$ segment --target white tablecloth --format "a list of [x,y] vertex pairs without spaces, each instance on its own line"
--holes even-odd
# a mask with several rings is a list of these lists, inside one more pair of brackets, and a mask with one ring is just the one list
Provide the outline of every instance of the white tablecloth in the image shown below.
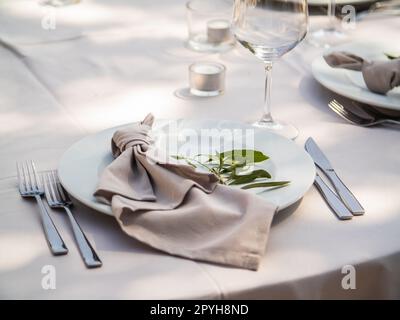
[[[0,213],[0,298],[114,298],[118,299],[181,298],[400,298],[400,131],[383,127],[365,129],[347,124],[329,110],[327,104],[334,95],[319,85],[310,74],[310,63],[321,51],[304,42],[275,65],[272,95],[274,116],[292,122],[301,130],[296,143],[302,146],[309,135],[316,139],[346,182],[366,209],[366,215],[347,222],[337,220],[315,189],[311,189],[296,207],[279,214],[274,221],[265,256],[259,271],[242,270],[177,258],[152,250],[123,234],[114,219],[78,205],[74,209],[77,218],[103,260],[103,268],[87,270],[78,253],[67,218],[61,213],[51,213],[70,251],[67,256],[51,257],[41,229],[37,206],[31,201],[21,199],[16,188],[15,160],[34,159],[41,170],[56,168],[59,158],[71,144],[88,134],[113,126],[141,119],[150,111],[160,118],[214,118],[250,121],[257,119],[261,111],[264,77],[262,64],[240,46],[228,53],[209,55],[192,52],[182,47],[186,34],[184,1],[96,1],[82,0],[81,4],[57,9],[46,9],[37,5],[36,1],[1,1],[0,8]],[[187,67],[191,62],[204,59],[223,62],[227,67],[227,88],[224,96],[203,100],[182,100],[173,95],[174,91],[187,86]],[[397,41],[400,18],[381,20],[365,20],[349,33],[352,39],[364,40]],[[356,268],[356,290],[342,289],[342,267],[349,264]],[[41,285],[44,265],[53,265],[56,269],[56,290],[44,290]],[[40,26],[43,15],[55,14],[56,30],[45,30]]]

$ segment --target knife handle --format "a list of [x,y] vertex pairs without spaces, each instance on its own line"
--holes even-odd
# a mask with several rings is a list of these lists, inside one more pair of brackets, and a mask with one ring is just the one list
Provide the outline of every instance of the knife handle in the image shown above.
[[345,185],[338,176],[333,170],[326,170],[324,172],[330,180],[335,188],[339,196],[348,208],[352,213],[354,215],[363,215],[365,211],[364,209],[355,197],[351,192]]
[[352,214],[336,195],[326,184],[317,173],[314,183],[317,188],[329,206],[332,210],[337,216],[340,220],[347,220],[352,219],[353,215]]

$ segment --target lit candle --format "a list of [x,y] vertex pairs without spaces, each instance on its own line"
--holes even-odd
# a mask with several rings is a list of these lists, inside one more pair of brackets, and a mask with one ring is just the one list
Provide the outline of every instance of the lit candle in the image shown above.
[[215,96],[223,93],[225,85],[225,68],[222,64],[211,62],[199,62],[193,64],[189,66],[189,73],[190,91],[193,95],[202,96]]
[[208,21],[207,26],[207,41],[210,43],[214,44],[218,44],[227,41],[231,39],[230,23],[228,20],[220,19],[214,19],[216,20],[212,20]]

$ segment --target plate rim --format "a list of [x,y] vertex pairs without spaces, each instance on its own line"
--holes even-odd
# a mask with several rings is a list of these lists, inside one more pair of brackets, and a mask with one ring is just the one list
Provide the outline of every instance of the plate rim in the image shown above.
[[[364,4],[376,2],[378,0],[336,0],[336,4],[338,5],[349,4]],[[326,1],[322,0],[309,0],[308,3],[308,4],[313,5],[325,5],[327,4]]]

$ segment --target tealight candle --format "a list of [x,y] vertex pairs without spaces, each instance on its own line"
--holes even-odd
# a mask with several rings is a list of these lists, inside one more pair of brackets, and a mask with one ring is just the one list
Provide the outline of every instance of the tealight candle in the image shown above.
[[224,92],[225,86],[225,66],[221,64],[212,62],[198,62],[189,66],[189,71],[190,93],[197,96],[216,96]]
[[212,20],[208,21],[207,26],[207,41],[210,43],[214,44],[218,44],[227,41],[231,39],[230,23],[228,20],[220,19],[214,19],[216,20]]

